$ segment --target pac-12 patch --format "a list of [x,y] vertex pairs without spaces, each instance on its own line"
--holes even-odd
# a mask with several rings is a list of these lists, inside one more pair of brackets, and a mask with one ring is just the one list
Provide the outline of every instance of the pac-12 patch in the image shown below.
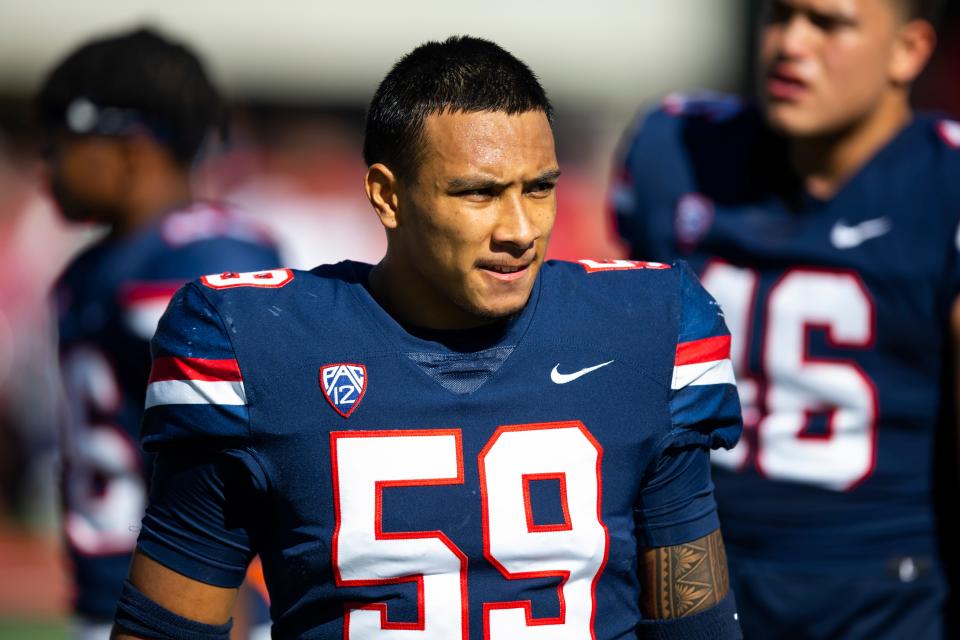
[[337,363],[321,366],[319,374],[319,381],[322,392],[331,406],[344,418],[348,418],[361,402],[366,390],[367,374],[365,366],[361,364],[345,363]]

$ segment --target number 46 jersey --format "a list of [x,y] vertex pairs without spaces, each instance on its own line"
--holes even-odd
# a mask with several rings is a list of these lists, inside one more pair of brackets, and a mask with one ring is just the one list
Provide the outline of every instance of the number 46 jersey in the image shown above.
[[582,638],[600,640],[634,637],[639,614],[638,553],[645,546],[669,546],[697,539],[717,529],[708,460],[710,448],[732,446],[740,431],[739,405],[728,355],[729,337],[715,304],[684,265],[584,261],[544,264],[524,312],[504,323],[466,332],[438,332],[402,327],[377,304],[365,285],[370,266],[348,262],[304,272],[283,270],[206,277],[182,289],[171,303],[154,340],[154,362],[143,429],[144,447],[159,453],[152,494],[139,543],[139,551],[181,574],[214,585],[237,586],[251,553],[260,553],[271,598],[274,637],[436,639]]
[[786,567],[828,570],[872,566],[879,575],[900,567],[900,580],[917,579],[913,567],[929,570],[937,555],[933,503],[933,441],[943,405],[949,311],[960,289],[958,218],[960,211],[960,124],[919,114],[828,202],[812,198],[790,177],[784,144],[765,128],[761,114],[728,98],[689,100],[671,96],[630,141],[622,177],[613,194],[620,231],[635,255],[658,259],[686,257],[723,308],[733,338],[732,353],[744,410],[744,437],[736,448],[715,457],[718,506],[730,554]]

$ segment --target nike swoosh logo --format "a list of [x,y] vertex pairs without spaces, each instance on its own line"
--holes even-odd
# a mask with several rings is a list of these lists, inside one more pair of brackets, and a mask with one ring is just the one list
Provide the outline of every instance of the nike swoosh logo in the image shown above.
[[854,225],[847,225],[843,219],[837,221],[832,228],[830,234],[830,242],[836,249],[848,249],[857,247],[867,241],[884,235],[891,230],[892,224],[889,218],[883,217],[864,221]]
[[584,368],[572,373],[566,374],[558,372],[559,363],[555,366],[551,372],[550,377],[552,381],[557,384],[565,384],[573,381],[585,375],[610,364],[614,362],[613,360],[590,367]]

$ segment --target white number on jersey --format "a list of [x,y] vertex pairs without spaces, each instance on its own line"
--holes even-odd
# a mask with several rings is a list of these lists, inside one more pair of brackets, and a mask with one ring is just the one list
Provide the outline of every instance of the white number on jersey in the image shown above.
[[110,362],[97,348],[83,344],[71,350],[63,358],[62,367],[69,419],[62,435],[62,447],[65,482],[65,533],[72,547],[86,555],[99,555],[131,553],[136,545],[140,523],[146,503],[146,488],[141,469],[137,447],[120,427],[110,423],[108,417],[115,414],[121,402],[121,392]]
[[257,272],[226,272],[219,274],[201,276],[201,282],[206,286],[213,289],[224,289],[242,287],[269,288],[281,288],[294,279],[294,273],[289,269],[277,269]]
[[[483,605],[485,637],[491,640],[524,639],[571,640],[592,638],[596,612],[594,588],[605,564],[609,541],[601,516],[600,446],[581,423],[571,422],[500,427],[479,456],[485,557],[510,581],[541,577],[561,577],[558,593],[561,614],[555,619],[533,619],[530,602],[488,602]],[[347,636],[386,640],[466,638],[468,633],[467,556],[442,532],[383,532],[382,527],[382,491],[384,487],[461,484],[465,481],[460,430],[341,432],[331,434],[336,522],[333,544],[334,573],[337,585],[358,586],[414,582],[418,587],[418,622],[389,622],[385,603],[359,606],[348,611],[345,621]],[[564,524],[535,526],[529,511],[528,481],[547,478],[560,480]]]
[[[834,490],[848,490],[867,478],[875,467],[877,395],[873,382],[854,361],[841,358],[813,358],[807,344],[812,330],[821,330],[830,344],[841,350],[862,349],[872,345],[874,334],[874,302],[856,273],[797,268],[789,271],[775,283],[767,295],[763,322],[761,376],[765,383],[763,390],[747,366],[758,277],[755,271],[713,261],[703,274],[702,282],[722,307],[733,338],[732,349],[746,428],[755,427],[757,451],[753,452],[758,471],[773,479],[807,483]],[[747,438],[742,438],[740,444],[729,452],[713,452],[714,463],[730,468],[741,469],[751,455]],[[808,432],[812,414],[826,414],[827,432],[821,435]]]

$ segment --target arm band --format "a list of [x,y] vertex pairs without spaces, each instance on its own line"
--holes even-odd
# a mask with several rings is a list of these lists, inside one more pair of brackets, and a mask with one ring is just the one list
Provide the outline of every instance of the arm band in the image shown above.
[[739,625],[735,600],[732,590],[717,605],[703,612],[689,616],[663,620],[649,619],[641,621],[637,628],[637,637],[641,640],[742,640],[743,636]]
[[222,625],[208,625],[179,616],[156,603],[142,593],[127,580],[123,585],[114,620],[115,630],[146,638],[161,640],[229,640],[232,620]]

